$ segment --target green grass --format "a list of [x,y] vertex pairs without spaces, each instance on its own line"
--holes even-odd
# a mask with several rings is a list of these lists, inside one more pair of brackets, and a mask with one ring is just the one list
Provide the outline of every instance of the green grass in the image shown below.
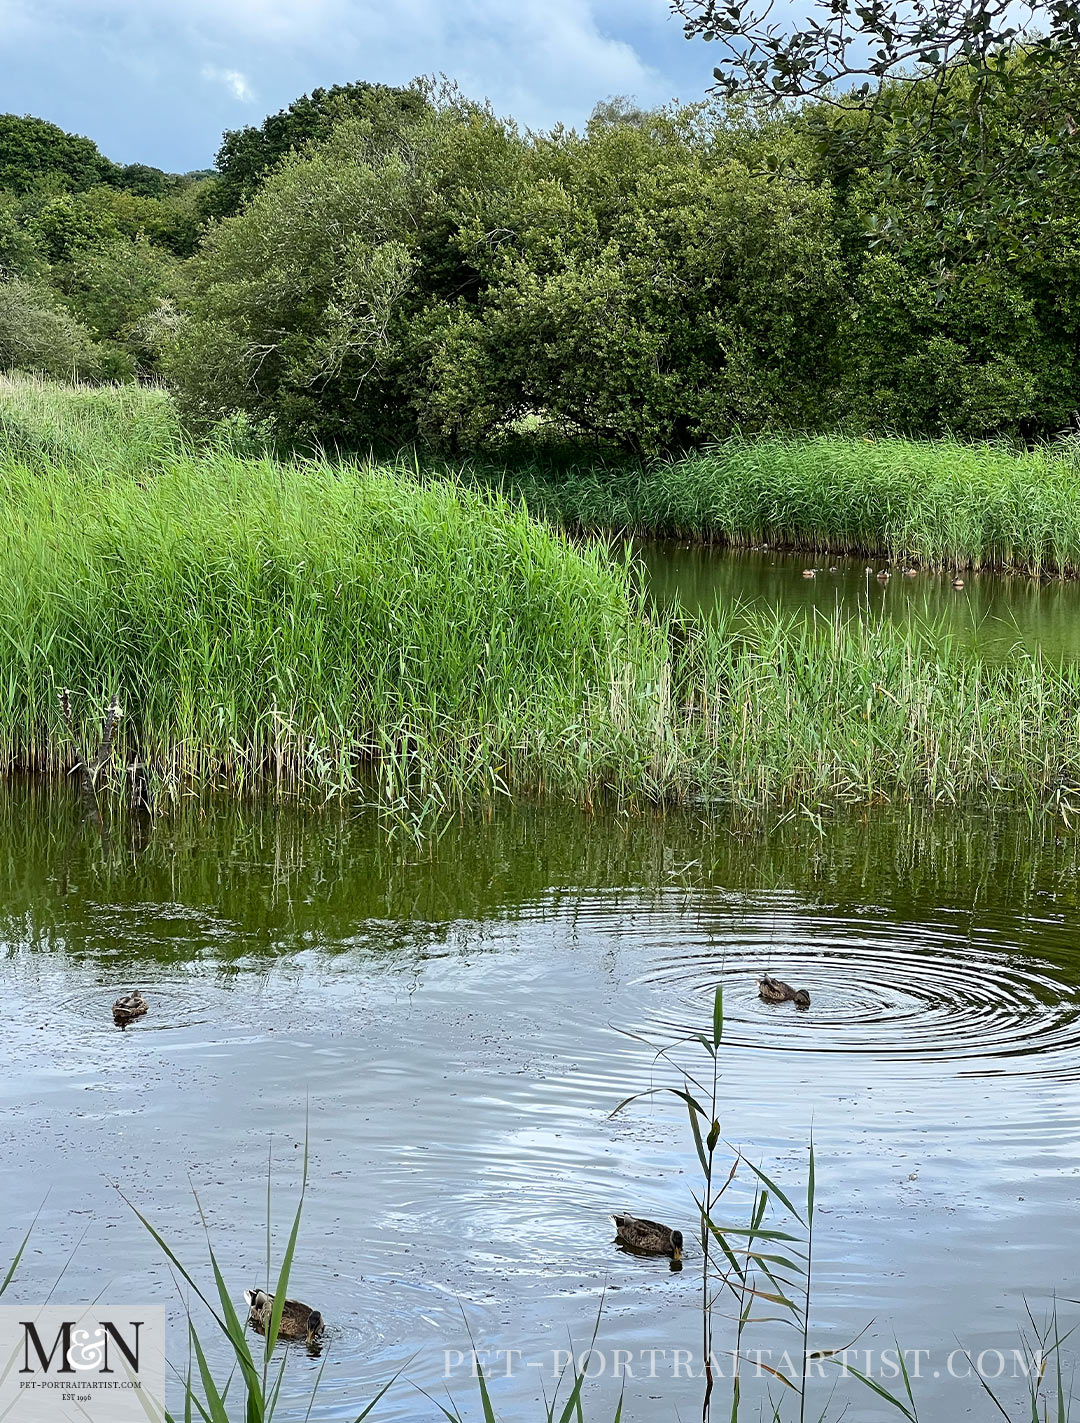
[[0,532],[0,758],[9,767],[61,772],[76,754],[58,702],[61,688],[72,688],[78,744],[91,745],[107,702],[116,693],[125,709],[117,747],[143,758],[173,785],[277,786],[337,795],[364,791],[387,805],[449,806],[478,793],[551,791],[587,801],[604,794],[669,802],[865,801],[909,794],[937,802],[999,795],[1061,802],[1080,786],[1080,670],[1053,668],[1030,656],[990,667],[886,625],[839,619],[814,625],[733,611],[706,624],[648,613],[630,571],[597,547],[579,549],[511,504],[447,483],[410,481],[397,471],[244,461],[220,455],[177,464],[150,480],[0,464],[0,494],[7,514]]
[[[601,797],[687,804],[724,800],[754,806],[915,798],[935,804],[1003,799],[1068,808],[1080,797],[1080,671],[1021,655],[988,667],[940,637],[853,618],[807,624],[732,608],[706,623],[651,611],[629,567],[601,545],[582,546],[530,517],[520,503],[449,478],[419,477],[405,468],[239,458],[221,442],[199,455],[186,453],[159,392],[67,391],[25,383],[0,392],[0,768],[65,773],[94,744],[106,705],[118,695],[124,711],[107,778],[137,757],[167,789],[214,786],[367,797],[411,817],[486,795],[556,793],[587,804]],[[75,735],[60,710],[61,689],[71,688]],[[826,452],[836,442],[775,447]]]
[[515,508],[444,483],[411,483],[377,469],[275,464],[217,455],[178,463],[148,480],[55,464],[47,470],[0,462],[0,495],[8,515],[0,531],[0,752],[9,764],[59,770],[71,757],[58,702],[60,688],[71,686],[82,745],[91,743],[106,700],[116,691],[125,709],[121,738],[180,781],[245,784],[266,778],[329,789],[354,789],[374,767],[383,798],[393,800],[413,785],[425,793],[499,782],[571,726],[595,688],[608,684],[612,660],[629,635],[627,577],[597,549],[580,551]]
[[63,385],[28,375],[0,375],[0,448],[9,457],[38,468],[64,462],[81,467],[127,471],[136,475],[166,465],[184,446],[173,401],[164,390],[132,385],[111,386]]
[[1016,453],[1000,445],[822,436],[734,440],[703,453],[646,466],[581,462],[521,464],[508,471],[478,465],[474,474],[484,485],[503,485],[519,493],[536,512],[575,526],[685,537],[735,544],[791,545],[819,551],[873,553],[926,566],[1015,568],[1037,573],[1080,575],[1080,454],[1068,443]]

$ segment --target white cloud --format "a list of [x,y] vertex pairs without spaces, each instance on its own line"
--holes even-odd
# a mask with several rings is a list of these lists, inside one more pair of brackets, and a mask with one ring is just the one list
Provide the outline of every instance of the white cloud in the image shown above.
[[535,129],[583,122],[599,99],[625,93],[644,105],[701,96],[711,79],[709,47],[687,44],[666,0],[182,0],[0,0],[0,79],[7,107],[48,117],[68,128],[92,134],[111,156],[179,168],[204,166],[218,145],[222,130],[236,125],[238,104],[251,106],[245,117],[253,122],[315,87],[358,80],[404,85],[417,75],[446,74],[467,94]]
[[205,80],[220,83],[240,102],[249,103],[254,102],[255,94],[245,75],[236,69],[220,68],[214,65],[208,64],[202,67],[202,76]]

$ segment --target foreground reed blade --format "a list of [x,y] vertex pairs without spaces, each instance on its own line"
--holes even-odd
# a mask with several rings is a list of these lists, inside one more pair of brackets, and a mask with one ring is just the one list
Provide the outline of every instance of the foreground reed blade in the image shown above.
[[[811,1418],[821,1423],[831,1416],[829,1402],[816,1414],[808,1398],[811,1362],[841,1363],[845,1372],[913,1423],[919,1423],[910,1378],[901,1356],[904,1397],[852,1367],[845,1356],[855,1341],[833,1348],[810,1348],[816,1200],[816,1154],[811,1136],[803,1207],[761,1167],[737,1150],[726,1173],[717,1169],[716,1153],[721,1141],[720,1108],[724,1013],[723,984],[715,988],[710,1030],[669,1044],[654,1044],[657,1061],[670,1067],[679,1082],[637,1091],[614,1107],[612,1117],[643,1098],[673,1096],[686,1112],[701,1174],[701,1187],[691,1192],[700,1222],[702,1288],[701,1307],[704,1370],[703,1423],[712,1418],[716,1385],[716,1325],[720,1319],[734,1325],[734,1338],[720,1350],[733,1361],[726,1415],[729,1423],[736,1423],[747,1407],[760,1416],[767,1405],[774,1423]],[[779,1324],[795,1336],[801,1369],[797,1380],[772,1367],[750,1349],[750,1331],[760,1324]],[[721,1223],[717,1210],[742,1166],[755,1178],[746,1226]],[[750,1365],[794,1399],[794,1413],[787,1411],[784,1398],[747,1394],[743,1366]],[[707,1058],[704,1074],[691,1067],[681,1049],[700,1046]],[[778,1202],[787,1214],[779,1226],[770,1222],[771,1207]],[[841,1402],[839,1418],[850,1406]]]

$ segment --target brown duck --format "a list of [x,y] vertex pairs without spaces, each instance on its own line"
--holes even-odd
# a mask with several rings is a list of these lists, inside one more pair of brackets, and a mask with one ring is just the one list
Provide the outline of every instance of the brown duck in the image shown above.
[[148,1004],[140,990],[136,990],[117,999],[112,1006],[112,1011],[114,1022],[124,1027],[133,1020],[146,1014],[148,1010]]
[[810,1004],[810,996],[807,990],[794,988],[785,982],[765,974],[758,980],[759,996],[764,1000],[771,1003],[794,1002],[798,1008],[807,1008]]
[[642,1254],[667,1255],[676,1263],[682,1259],[683,1236],[680,1231],[647,1219],[636,1218],[628,1213],[616,1214],[611,1217],[616,1227],[618,1242],[628,1249]]
[[[304,1340],[310,1347],[325,1330],[325,1324],[321,1313],[298,1301],[286,1298],[282,1310],[278,1337],[291,1340]],[[249,1319],[256,1332],[265,1334],[270,1325],[274,1304],[274,1296],[260,1289],[245,1290],[244,1298],[250,1309]]]

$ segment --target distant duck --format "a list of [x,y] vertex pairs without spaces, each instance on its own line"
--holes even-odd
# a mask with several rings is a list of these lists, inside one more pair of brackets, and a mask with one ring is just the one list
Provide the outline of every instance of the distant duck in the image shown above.
[[[298,1301],[286,1298],[282,1310],[278,1337],[290,1340],[304,1340],[310,1348],[325,1330],[325,1324],[321,1313]],[[274,1304],[274,1297],[261,1289],[244,1291],[244,1298],[250,1309],[249,1319],[256,1332],[265,1334],[270,1325]]]
[[877,572],[876,577],[878,581],[883,583],[889,581],[891,575],[888,570],[883,569]]
[[952,587],[957,590],[963,589],[965,585],[963,579],[958,576],[953,579]]
[[124,1027],[133,1020],[146,1014],[148,1010],[148,1003],[139,990],[136,990],[117,999],[112,1006],[112,1011],[114,1022]]
[[829,569],[829,573],[834,575],[839,572],[838,566],[831,566]]
[[611,1215],[616,1228],[618,1242],[628,1249],[642,1254],[661,1255],[669,1256],[675,1264],[682,1261],[683,1236],[681,1232],[651,1220],[635,1218],[628,1213]]
[[802,577],[805,579],[814,579],[816,576],[816,570],[812,568],[804,568],[802,571]]
[[810,1004],[810,995],[806,989],[797,990],[787,983],[765,974],[758,980],[759,996],[764,1000],[771,1003],[794,1002],[798,1008],[807,1008]]
[[915,578],[918,574],[918,569],[914,568],[908,568],[904,570],[904,577],[909,578]]

